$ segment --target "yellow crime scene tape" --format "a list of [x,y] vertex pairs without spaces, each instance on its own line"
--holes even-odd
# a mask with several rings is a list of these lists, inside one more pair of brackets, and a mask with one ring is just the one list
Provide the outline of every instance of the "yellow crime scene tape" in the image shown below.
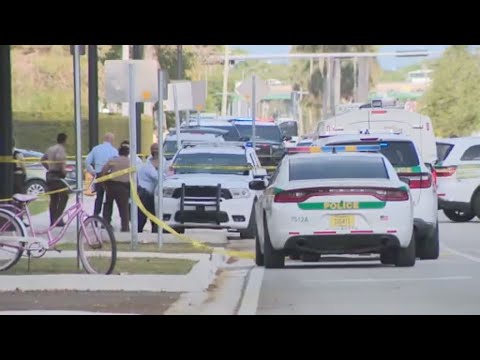
[[[94,183],[102,183],[123,175],[130,174],[130,181],[131,195],[132,199],[136,204],[140,211],[142,211],[148,219],[172,235],[183,241],[191,243],[196,248],[201,248],[210,250],[218,254],[222,254],[238,258],[250,259],[254,259],[254,254],[251,252],[227,250],[219,250],[207,245],[200,241],[178,233],[171,227],[146,209],[139,196],[137,190],[136,182],[133,173],[136,172],[136,167],[131,167],[123,170],[116,171],[98,178],[93,178],[88,186],[89,188]],[[39,197],[46,196],[70,190],[66,187],[64,188],[38,195]],[[230,168],[239,169],[237,168],[246,169],[251,169],[251,167],[245,166],[231,166]],[[5,159],[8,157],[0,157],[0,161],[5,160],[4,162],[14,162],[11,158]],[[9,202],[13,200],[13,198],[7,199],[0,199],[0,202]]]

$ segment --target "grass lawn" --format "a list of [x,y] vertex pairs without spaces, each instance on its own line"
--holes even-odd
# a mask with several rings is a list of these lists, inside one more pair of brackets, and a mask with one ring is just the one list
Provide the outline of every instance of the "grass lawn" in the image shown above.
[[[134,252],[151,252],[174,253],[205,253],[209,254],[213,251],[211,249],[203,248],[196,248],[190,243],[169,243],[165,244],[159,249],[158,244],[154,243],[144,244],[138,244],[137,248]],[[117,243],[117,251],[126,252],[131,252],[131,245],[128,243]],[[58,244],[57,248],[63,250],[76,250],[76,243],[66,243],[62,244]]]
[[[197,261],[185,259],[144,258],[117,258],[114,273],[142,274],[183,275],[188,274]],[[38,259],[31,259],[30,268],[30,273],[27,272],[27,259],[22,259],[12,268],[7,271],[0,273],[0,279],[2,274],[9,275],[46,274],[68,274],[83,273],[76,267],[76,258],[42,258]]]
[[32,216],[34,216],[44,212],[48,210],[49,206],[49,200],[47,199],[39,199],[29,204],[29,209],[31,213]]

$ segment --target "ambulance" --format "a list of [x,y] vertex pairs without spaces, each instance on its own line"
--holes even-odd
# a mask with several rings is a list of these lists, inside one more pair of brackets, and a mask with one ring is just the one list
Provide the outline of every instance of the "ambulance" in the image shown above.
[[426,164],[433,165],[437,162],[436,140],[431,120],[429,117],[413,112],[395,108],[387,108],[383,107],[381,101],[372,101],[372,106],[369,108],[362,108],[332,117],[320,122],[317,128],[317,136],[353,134],[388,133],[406,135],[412,139],[419,149],[421,157]]

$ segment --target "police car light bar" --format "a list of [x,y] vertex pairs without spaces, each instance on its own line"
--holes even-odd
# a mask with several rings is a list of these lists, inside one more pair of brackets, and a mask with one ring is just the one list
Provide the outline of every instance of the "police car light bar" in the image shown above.
[[293,147],[287,148],[287,154],[306,153],[329,153],[352,152],[379,152],[383,146],[380,145],[341,145],[337,146],[322,146],[324,147],[313,146]]

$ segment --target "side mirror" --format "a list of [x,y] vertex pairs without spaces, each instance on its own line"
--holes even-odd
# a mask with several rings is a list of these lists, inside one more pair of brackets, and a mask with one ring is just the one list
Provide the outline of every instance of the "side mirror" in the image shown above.
[[250,182],[249,183],[249,189],[251,190],[255,190],[259,191],[264,190],[266,189],[266,185],[264,180],[262,179],[263,180],[258,179],[260,180],[254,180]]
[[289,141],[293,139],[292,138],[291,136],[283,136],[283,140],[285,141]]
[[402,177],[398,178],[401,179],[399,180],[407,184],[408,185],[410,185],[410,181],[412,181],[407,177]]
[[250,141],[250,137],[244,136],[245,137],[241,137],[240,136],[239,141],[246,141],[244,142],[249,141]]
[[257,168],[252,170],[252,174],[255,179],[264,179],[267,175],[268,174],[266,169],[261,168],[259,169]]

